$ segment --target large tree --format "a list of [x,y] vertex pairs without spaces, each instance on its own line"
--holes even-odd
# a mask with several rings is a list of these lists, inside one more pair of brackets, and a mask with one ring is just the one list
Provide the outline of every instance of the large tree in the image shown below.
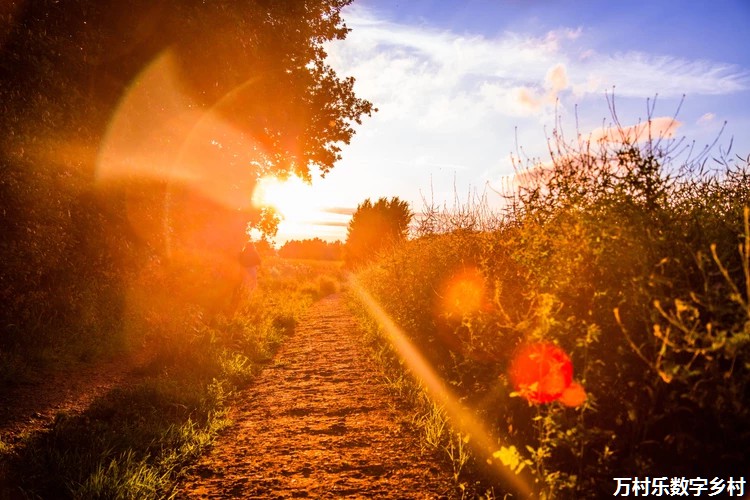
[[67,137],[83,129],[101,133],[115,106],[137,75],[167,49],[173,55],[181,89],[197,106],[216,109],[223,118],[264,144],[263,166],[280,173],[293,172],[308,178],[312,164],[326,173],[339,157],[341,143],[347,143],[353,135],[352,123],[371,111],[371,103],[354,97],[352,78],[340,79],[325,61],[324,42],[344,38],[348,30],[340,17],[340,10],[352,0],[265,0],[225,1],[175,0],[120,2],[112,0],[40,0],[20,3],[11,17],[10,29],[3,33],[0,72],[0,93],[2,97],[4,130],[11,132],[10,143],[32,139],[28,134],[18,138],[17,132],[49,132],[48,128],[66,127]]
[[231,248],[243,237],[244,224],[260,215],[248,205],[255,182],[259,176],[296,174],[308,179],[314,171],[329,172],[354,133],[353,125],[372,112],[372,104],[355,96],[352,78],[340,78],[326,63],[325,42],[344,38],[348,31],[339,13],[352,0],[137,0],[129,3],[115,0],[28,0],[4,6],[0,35],[0,234],[0,301],[5,305],[0,315],[0,327],[24,325],[24,318],[79,316],[90,306],[88,297],[108,297],[126,272],[142,263],[145,253],[174,256],[176,246],[190,247]]
[[408,203],[396,197],[389,199],[382,197],[373,203],[369,198],[359,205],[348,225],[345,247],[345,259],[348,265],[357,265],[368,261],[377,256],[379,251],[388,246],[404,240],[408,234],[408,228],[413,216]]

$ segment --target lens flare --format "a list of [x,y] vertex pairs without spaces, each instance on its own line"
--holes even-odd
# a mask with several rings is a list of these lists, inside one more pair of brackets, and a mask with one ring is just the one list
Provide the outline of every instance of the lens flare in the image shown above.
[[463,316],[480,310],[483,304],[485,297],[485,281],[483,276],[480,271],[473,267],[458,270],[446,283],[443,290],[441,305],[441,312],[449,316]]
[[539,342],[523,346],[515,355],[510,366],[509,375],[515,389],[520,395],[533,403],[541,404],[557,401],[568,406],[578,406],[586,400],[586,394],[582,386],[573,380],[573,365],[567,354],[559,347],[550,343]]

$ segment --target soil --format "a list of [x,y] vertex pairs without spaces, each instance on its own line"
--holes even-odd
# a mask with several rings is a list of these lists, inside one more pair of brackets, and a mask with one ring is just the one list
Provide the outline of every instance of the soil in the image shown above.
[[211,450],[186,472],[186,478],[179,486],[176,498],[323,498],[338,497],[361,498],[452,498],[456,492],[451,473],[429,452],[421,448],[419,440],[404,408],[377,379],[377,370],[357,340],[357,324],[337,295],[332,295],[315,305],[286,342],[274,360],[241,396],[232,414],[234,424],[219,437]]

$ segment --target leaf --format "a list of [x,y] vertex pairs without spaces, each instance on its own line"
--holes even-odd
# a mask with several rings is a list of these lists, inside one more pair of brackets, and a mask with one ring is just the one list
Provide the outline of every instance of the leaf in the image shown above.
[[522,457],[514,445],[508,447],[503,446],[500,450],[498,450],[493,453],[493,458],[499,459],[503,464],[517,474],[521,472],[526,465],[524,462]]

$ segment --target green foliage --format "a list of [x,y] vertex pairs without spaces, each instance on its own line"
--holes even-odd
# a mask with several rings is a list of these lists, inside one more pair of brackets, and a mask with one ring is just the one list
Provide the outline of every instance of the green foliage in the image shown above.
[[348,226],[345,247],[345,260],[349,266],[358,265],[374,258],[380,250],[404,240],[407,236],[409,224],[413,215],[407,202],[396,197],[389,199],[381,198],[374,203],[367,199],[357,207]]
[[[509,195],[506,213],[494,215],[481,206],[442,214],[429,208],[419,218],[418,237],[395,246],[358,274],[359,278],[465,403],[471,406],[501,440],[496,458],[512,468],[531,470],[541,495],[551,498],[597,498],[613,494],[612,477],[743,475],[747,468],[750,365],[749,341],[750,249],[748,159],[721,160],[720,168],[708,173],[699,157],[676,166],[667,142],[566,144],[555,134],[551,164],[518,165],[519,189]],[[576,409],[557,403],[534,406],[514,394],[506,372],[516,346],[527,341],[549,341],[563,348],[574,362],[574,378],[586,388],[587,401]],[[451,290],[460,279],[464,298],[474,282],[482,297],[472,308],[453,310]],[[503,484],[487,476],[488,485],[502,492]],[[473,470],[480,474],[485,457],[477,457]]]

